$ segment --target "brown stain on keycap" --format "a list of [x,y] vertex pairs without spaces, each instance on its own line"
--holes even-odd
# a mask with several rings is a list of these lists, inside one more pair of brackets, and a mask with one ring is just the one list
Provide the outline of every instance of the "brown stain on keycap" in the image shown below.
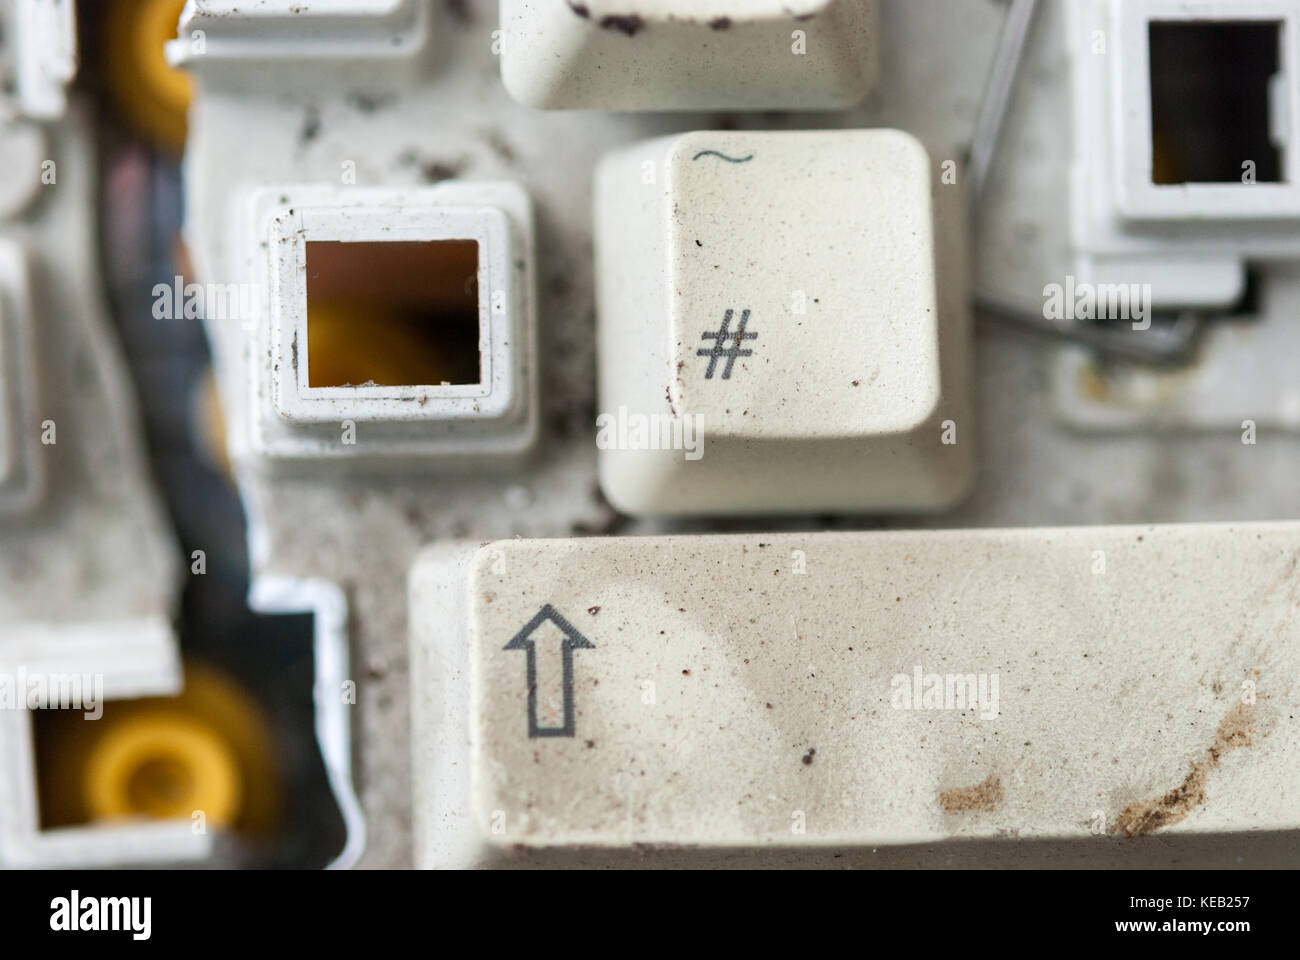
[[1112,833],[1128,837],[1139,836],[1180,822],[1206,802],[1206,787],[1209,777],[1219,766],[1223,756],[1239,747],[1250,746],[1255,733],[1253,705],[1240,703],[1226,714],[1217,731],[1215,739],[1203,756],[1192,762],[1190,770],[1182,782],[1169,791],[1150,799],[1131,803],[1121,810],[1112,827]]
[[985,780],[978,784],[969,787],[949,789],[940,793],[938,798],[941,807],[946,813],[983,812],[994,810],[1005,797],[1000,777],[990,774]]

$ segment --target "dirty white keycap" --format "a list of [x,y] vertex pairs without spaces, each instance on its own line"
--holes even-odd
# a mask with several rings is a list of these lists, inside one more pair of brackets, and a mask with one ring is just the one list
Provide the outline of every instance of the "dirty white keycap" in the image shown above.
[[942,182],[924,147],[906,132],[876,131],[698,132],[650,141],[608,156],[599,167],[595,195],[599,381],[598,436],[601,484],[611,503],[632,514],[920,510],[947,507],[967,489],[974,445],[968,394],[968,317],[962,261],[960,194]]
[[878,72],[877,0],[500,0],[502,74],[505,87],[521,102],[541,108],[625,110],[840,108],[856,104],[871,90]]
[[483,547],[440,546],[421,555],[411,576],[414,771],[417,862],[422,866],[645,862],[838,864],[944,862],[978,851],[978,863],[1148,864],[1165,855],[1184,863],[1296,855],[1300,805],[1300,525],[1266,525],[504,541]]

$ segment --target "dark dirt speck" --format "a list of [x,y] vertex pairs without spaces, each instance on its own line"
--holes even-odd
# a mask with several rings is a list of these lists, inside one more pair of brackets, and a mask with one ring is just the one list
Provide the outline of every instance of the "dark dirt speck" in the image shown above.
[[427,183],[433,183],[456,178],[464,171],[466,165],[464,161],[431,161],[420,164],[420,176]]
[[470,0],[445,0],[445,6],[452,18],[461,25],[470,25],[473,21],[473,14],[471,8]]
[[304,113],[302,125],[299,132],[299,143],[304,145],[313,141],[319,136],[321,125],[319,110],[315,107],[308,107]]
[[641,17],[635,14],[628,15],[608,15],[601,18],[599,25],[602,29],[613,30],[624,34],[629,37],[633,37],[644,28],[645,22]]

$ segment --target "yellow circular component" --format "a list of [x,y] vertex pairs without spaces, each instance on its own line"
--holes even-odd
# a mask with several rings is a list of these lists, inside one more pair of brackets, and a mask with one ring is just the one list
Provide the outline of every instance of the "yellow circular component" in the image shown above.
[[96,820],[141,817],[160,819],[188,818],[200,810],[209,826],[229,825],[237,816],[242,802],[243,784],[236,755],[219,734],[205,723],[155,710],[138,714],[109,729],[91,754],[85,773],[84,792],[91,817]]
[[109,84],[115,99],[125,114],[148,137],[163,146],[176,150],[183,149],[186,134],[186,117],[192,94],[191,78],[185,72],[172,68],[165,60],[164,43],[176,38],[177,26],[186,0],[114,0],[107,17],[107,68]]
[[195,810],[203,810],[208,828],[225,826],[256,835],[273,830],[282,804],[282,775],[277,766],[271,726],[257,702],[222,671],[188,660],[184,668],[184,687],[179,696],[105,702],[101,719],[89,720],[76,711],[42,711],[42,722],[35,727],[42,823],[46,828],[130,817],[146,819],[189,819]]

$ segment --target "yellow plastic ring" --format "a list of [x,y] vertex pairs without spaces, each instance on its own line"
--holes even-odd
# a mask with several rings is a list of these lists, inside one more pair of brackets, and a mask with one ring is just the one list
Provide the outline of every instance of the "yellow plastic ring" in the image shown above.
[[201,812],[209,826],[228,825],[238,816],[244,791],[238,760],[223,738],[206,725],[184,717],[153,711],[130,717],[106,732],[91,753],[84,777],[85,804],[94,819],[138,818],[169,819],[191,818],[195,812]]

